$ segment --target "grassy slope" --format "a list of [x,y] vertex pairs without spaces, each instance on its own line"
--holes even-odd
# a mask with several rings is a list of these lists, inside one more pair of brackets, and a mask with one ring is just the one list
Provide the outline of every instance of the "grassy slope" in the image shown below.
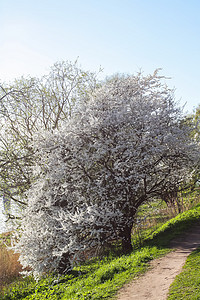
[[200,206],[181,214],[167,222],[152,234],[147,236],[143,244],[143,247],[134,251],[129,255],[118,257],[110,257],[100,261],[96,260],[73,270],[71,274],[59,278],[51,277],[43,279],[36,283],[33,279],[29,278],[14,285],[11,290],[7,290],[5,294],[0,297],[1,300],[10,299],[33,299],[37,300],[48,299],[69,299],[73,300],[78,299],[108,299],[114,295],[120,287],[131,279],[139,275],[147,269],[149,261],[168,252],[167,245],[170,240],[176,235],[182,232],[200,219]]

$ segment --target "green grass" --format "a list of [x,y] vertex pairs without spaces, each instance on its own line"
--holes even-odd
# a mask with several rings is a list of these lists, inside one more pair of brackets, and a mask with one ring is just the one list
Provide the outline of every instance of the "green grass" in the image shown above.
[[175,280],[171,286],[169,292],[168,300],[199,300],[200,298],[200,248],[199,248],[191,254],[189,256],[184,267],[183,266],[183,271],[177,276],[176,276]]
[[133,244],[135,247],[149,245],[156,245],[161,247],[165,247],[169,244],[170,240],[174,238],[186,230],[197,222],[200,222],[200,204],[198,204],[198,205],[191,209],[182,213],[177,215],[176,217],[171,219],[166,222],[162,222],[158,223],[154,226],[145,229],[141,231],[140,236],[136,235],[133,238]]
[[146,241],[149,245],[153,244],[156,244],[162,246],[166,246],[169,244],[170,240],[174,238],[186,230],[193,225],[194,225],[198,222],[200,222],[200,204],[189,210],[179,214],[174,218],[173,218],[165,223],[156,230],[149,236],[145,237],[144,243],[146,243]]
[[142,273],[146,270],[149,261],[168,252],[168,249],[159,249],[155,246],[153,247],[145,247],[134,252],[129,255],[125,255],[117,258],[106,258],[101,261],[94,261],[89,264],[82,265],[81,267],[74,268],[73,272],[69,275],[63,276],[58,279],[52,276],[41,280],[37,283],[30,279],[29,281],[20,283],[15,286],[4,296],[1,299],[58,299],[107,299],[115,294],[118,289],[125,283],[132,278]]
[[86,300],[93,299],[109,299],[115,295],[116,293],[125,283],[145,272],[148,267],[148,261],[165,254],[170,251],[167,247],[170,240],[177,235],[181,233],[194,224],[200,219],[200,206],[196,206],[196,207],[177,216],[158,228],[153,233],[147,230],[143,237],[142,244],[142,248],[135,249],[131,254],[117,257],[111,255],[101,260],[96,259],[79,267],[74,268],[71,274],[57,278],[52,276],[44,278],[37,282],[36,282],[30,277],[11,286],[2,292],[0,299],[4,300],[27,299],[37,300],[50,299],[71,299],[69,300],[82,299]]

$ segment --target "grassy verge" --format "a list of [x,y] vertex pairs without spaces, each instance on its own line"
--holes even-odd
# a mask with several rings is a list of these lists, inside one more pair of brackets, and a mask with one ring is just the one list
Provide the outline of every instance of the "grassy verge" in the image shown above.
[[200,263],[200,248],[190,254],[187,260],[182,272],[178,275],[173,283],[170,288],[169,293],[168,300],[188,300],[193,299],[191,300],[196,300],[200,299],[200,267],[199,269]]
[[156,225],[146,229],[141,232],[139,238],[137,234],[133,239],[133,244],[135,247],[148,245],[148,246],[152,245],[156,245],[162,247],[167,247],[170,241],[171,240],[186,230],[191,226],[197,224],[195,223],[200,222],[200,203],[193,208],[189,210],[179,214],[175,217],[171,219],[164,223],[160,223],[160,226]]
[[152,233],[144,238],[144,243],[148,243],[149,245],[154,244],[162,246],[166,246],[169,244],[170,240],[174,238],[188,229],[193,225],[194,225],[200,222],[200,203],[193,208],[189,210],[179,214],[175,217],[165,223]]
[[169,251],[166,249],[159,249],[156,247],[146,247],[132,253],[132,254],[113,259],[105,259],[101,261],[94,261],[89,264],[83,265],[79,268],[75,268],[71,274],[59,278],[51,277],[41,280],[37,283],[30,279],[30,281],[19,283],[13,286],[11,290],[0,299],[37,299],[35,300],[44,299],[88,299],[107,299],[113,296],[120,287],[129,280],[134,277],[139,275],[145,271],[147,267],[147,262]]
[[52,276],[42,279],[39,282],[35,282],[31,277],[12,285],[1,293],[1,300],[30,299],[40,300],[45,299],[69,299],[73,300],[78,299],[83,299],[87,300],[92,299],[108,299],[114,296],[117,291],[127,282],[133,278],[138,276],[146,270],[148,266],[148,262],[153,259],[169,252],[167,245],[171,239],[178,234],[183,232],[192,225],[196,223],[200,218],[200,206],[196,206],[196,207],[177,216],[166,223],[152,233],[148,231],[144,235],[142,242],[142,248],[136,249],[130,254],[117,257],[112,256],[106,257],[100,261],[96,259],[86,264],[76,268],[68,275],[57,278]]

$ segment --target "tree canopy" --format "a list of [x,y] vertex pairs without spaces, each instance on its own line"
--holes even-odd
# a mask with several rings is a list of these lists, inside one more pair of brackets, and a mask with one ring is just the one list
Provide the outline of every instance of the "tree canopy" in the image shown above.
[[26,203],[24,196],[34,179],[32,168],[37,159],[37,155],[32,147],[33,135],[40,130],[52,131],[59,128],[64,122],[71,117],[72,113],[78,106],[80,101],[86,101],[88,93],[92,91],[97,85],[97,74],[82,70],[78,65],[78,62],[73,63],[66,61],[54,63],[49,73],[41,78],[20,78],[9,84],[3,83],[0,86],[0,193],[5,195],[9,199],[17,201],[19,203]]
[[183,117],[180,108],[176,105],[173,92],[162,82],[162,78],[156,73],[146,76],[141,74],[126,76],[116,76],[99,87],[91,93],[86,101],[81,101],[79,107],[67,121],[53,131],[42,130],[35,135],[33,144],[39,158],[34,169],[34,175],[39,179],[35,181],[28,193],[28,206],[24,213],[19,239],[16,249],[21,252],[21,261],[24,266],[31,265],[37,274],[48,271],[58,271],[62,272],[72,266],[74,261],[78,261],[84,252],[92,248],[100,249],[112,240],[121,241],[123,252],[132,250],[131,231],[137,209],[143,203],[155,197],[161,197],[165,193],[190,180],[199,158],[199,150],[198,145],[191,137],[191,128],[183,122]]

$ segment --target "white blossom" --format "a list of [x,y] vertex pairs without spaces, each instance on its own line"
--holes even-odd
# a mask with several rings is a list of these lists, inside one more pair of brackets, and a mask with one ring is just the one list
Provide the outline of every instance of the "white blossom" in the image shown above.
[[40,179],[33,184],[28,194],[28,206],[23,216],[18,242],[15,247],[21,253],[20,260],[24,267],[31,266],[36,274],[66,269],[73,266],[74,262],[78,262],[84,254],[91,249],[100,249],[110,241],[122,240],[123,250],[131,250],[131,231],[137,209],[143,202],[156,197],[161,197],[164,192],[173,189],[188,180],[198,158],[198,147],[191,141],[189,128],[182,123],[181,110],[176,107],[173,96],[173,92],[161,84],[161,79],[156,72],[144,78],[141,74],[135,76],[117,77],[107,82],[92,95],[88,101],[79,107],[79,111],[64,125],[60,129],[53,132],[40,132],[35,139],[35,147],[40,154],[40,164],[35,169],[40,175]]

